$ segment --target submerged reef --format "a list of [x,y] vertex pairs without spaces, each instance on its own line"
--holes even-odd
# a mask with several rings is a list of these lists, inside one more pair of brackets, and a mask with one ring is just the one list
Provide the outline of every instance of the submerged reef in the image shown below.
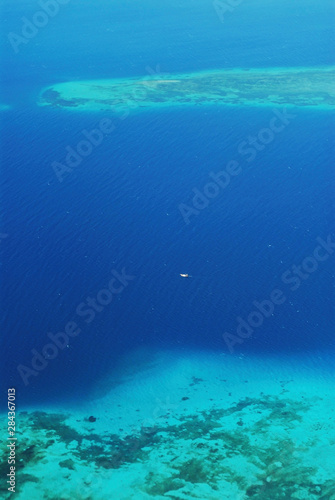
[[11,106],[7,104],[0,103],[0,112],[10,110],[11,108]]
[[[76,498],[98,500],[111,497],[124,499],[151,498],[159,500],[166,498],[178,500],[189,499],[230,500],[234,498],[258,500],[284,500],[288,499],[331,500],[335,498],[335,481],[332,475],[331,459],[334,448],[334,422],[324,423],[320,418],[323,399],[318,397],[296,399],[263,394],[253,398],[247,397],[222,408],[218,406],[181,415],[171,423],[164,416],[151,427],[143,427],[132,433],[119,435],[110,433],[107,426],[101,427],[99,420],[92,422],[85,418],[80,421],[80,432],[76,427],[76,421],[71,415],[42,412],[19,412],[20,428],[17,453],[17,500],[30,498],[53,500]],[[2,446],[2,473],[7,474],[5,442]],[[2,498],[10,498],[6,488],[2,487]]]
[[73,81],[56,84],[45,89],[40,93],[39,104],[58,107],[85,110],[103,110],[107,109],[112,111],[139,110],[165,106],[188,105],[250,105],[255,106],[266,105],[322,107],[328,109],[335,106],[335,67],[313,68],[298,68],[284,68],[221,70],[163,76],[165,79],[151,78],[134,78]]

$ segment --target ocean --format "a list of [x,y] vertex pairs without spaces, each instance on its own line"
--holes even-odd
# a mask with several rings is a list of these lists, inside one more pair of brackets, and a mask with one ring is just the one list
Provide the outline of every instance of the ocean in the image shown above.
[[[17,1],[4,1],[0,9],[2,33],[1,110],[1,215],[0,238],[2,334],[1,339],[1,380],[4,412],[8,388],[14,388],[17,408],[17,431],[30,436],[28,446],[37,446],[28,423],[39,411],[69,414],[74,427],[80,407],[87,417],[89,407],[95,419],[102,397],[110,399],[109,416],[129,421],[129,429],[141,425],[132,415],[132,399],[138,390],[148,407],[168,397],[173,400],[186,376],[205,380],[208,393],[215,399],[222,387],[208,382],[216,377],[219,358],[225,361],[220,369],[228,365],[232,384],[226,398],[238,385],[236,403],[257,393],[274,394],[266,384],[272,368],[280,380],[296,380],[296,398],[303,382],[306,390],[330,391],[334,365],[334,172],[334,112],[320,107],[252,106],[219,106],[193,105],[141,110],[140,104],[130,107],[126,117],[106,109],[85,111],[62,107],[43,107],[36,105],[42,88],[62,82],[114,78],[164,79],[164,75],[221,69],[328,67],[334,65],[334,2],[271,0],[234,1],[174,0],[165,5],[150,1]],[[185,460],[192,472],[173,476],[173,485],[161,486],[170,473],[153,470],[148,457],[138,457],[155,480],[144,490],[135,480],[128,492],[112,488],[112,483],[122,484],[122,477],[108,478],[131,462],[129,457],[108,467],[99,455],[104,496],[89,483],[86,493],[61,489],[64,498],[91,498],[144,499],[165,497],[214,499],[335,498],[334,485],[319,478],[300,496],[279,478],[273,490],[260,490],[222,471],[215,490],[213,478],[198,470],[199,482],[192,475],[208,458],[190,451]],[[53,163],[65,164],[66,155],[104,120],[111,120],[114,129],[59,180]],[[17,475],[18,498],[53,498],[44,482],[37,497],[34,480],[21,478]],[[205,187],[227,168],[230,161],[239,167],[225,187]],[[327,399],[322,410],[328,412],[322,438],[329,447],[327,432],[334,431],[334,417]],[[238,375],[238,370],[255,384],[249,395]],[[24,25],[33,19],[41,25],[33,36]],[[66,425],[60,419],[50,427],[38,421],[39,429],[49,430]],[[261,134],[265,141],[253,142],[248,154],[242,145]],[[26,455],[25,473],[31,475],[39,460],[30,463]],[[270,136],[266,132],[275,118],[282,126]],[[53,461],[48,468],[54,485],[59,474]],[[79,476],[79,464],[58,469]],[[248,478],[252,471],[239,465],[237,474]],[[47,3],[53,15],[36,16]],[[192,411],[208,407],[201,396]],[[163,384],[157,373],[168,369]],[[121,404],[124,414],[112,405],[114,400]],[[110,429],[99,413],[102,429]],[[159,451],[158,441],[153,443],[153,455]],[[71,446],[60,460],[69,459]],[[129,406],[118,401],[126,395]],[[189,368],[203,366],[199,373]]]

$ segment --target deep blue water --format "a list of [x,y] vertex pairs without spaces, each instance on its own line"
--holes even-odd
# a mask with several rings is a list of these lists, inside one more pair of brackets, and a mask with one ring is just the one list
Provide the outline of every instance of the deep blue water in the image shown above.
[[[281,275],[314,253],[319,238],[335,237],[334,220],[333,130],[334,116],[331,112],[296,108],[290,124],[249,164],[238,152],[238,146],[247,137],[268,126],[274,111],[270,108],[206,107],[169,108],[163,111],[132,112],[124,121],[108,112],[85,113],[39,108],[34,104],[43,86],[67,80],[131,76],[148,77],[148,67],[168,73],[239,67],[314,66],[333,64],[334,8],[331,1],[278,2],[273,0],[242,2],[220,22],[211,2],[186,0],[167,3],[125,1],[99,2],[99,8],[76,0],[61,6],[58,14],[15,54],[6,36],[9,31],[20,33],[23,15],[31,19],[39,4],[28,0],[16,3],[7,0],[1,9],[3,70],[1,83],[2,101],[13,107],[2,113],[1,155],[2,217],[0,232],[9,235],[1,240],[2,316],[1,378],[4,388],[16,385],[22,404],[84,395],[104,374],[111,371],[121,355],[140,345],[211,348],[228,352],[222,336],[224,332],[236,333],[237,317],[246,318],[254,308],[253,301],[264,301],[276,287],[282,290],[287,299],[234,353],[262,352],[330,351],[334,340],[334,281],[335,255],[330,255],[295,291],[281,281]],[[74,147],[82,138],[82,129],[92,130],[103,117],[113,119],[116,129],[59,184],[50,163],[64,160],[66,146]],[[211,171],[218,172],[231,160],[238,160],[243,171],[186,226],[177,206],[191,202],[193,187],[203,191]],[[26,388],[16,368],[20,364],[31,366],[32,349],[40,351],[48,341],[47,332],[61,332],[69,321],[76,321],[82,332],[36,377],[31,376]],[[88,325],[75,308],[89,296],[93,297],[111,281],[113,269],[120,272],[122,268],[135,277]],[[181,279],[179,273],[191,273],[192,279]]]

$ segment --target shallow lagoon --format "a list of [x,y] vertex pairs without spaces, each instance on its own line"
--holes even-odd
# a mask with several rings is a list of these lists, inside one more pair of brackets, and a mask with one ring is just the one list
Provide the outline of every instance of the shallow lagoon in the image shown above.
[[39,104],[67,108],[74,108],[91,110],[112,109],[116,110],[152,108],[157,106],[218,104],[225,105],[283,105],[331,108],[335,105],[335,68],[330,66],[325,68],[288,68],[220,70],[152,77],[91,80],[60,83],[44,89],[40,95]]

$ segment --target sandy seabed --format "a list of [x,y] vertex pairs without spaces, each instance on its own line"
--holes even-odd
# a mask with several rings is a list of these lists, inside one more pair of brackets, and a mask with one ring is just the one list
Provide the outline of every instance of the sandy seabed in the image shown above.
[[[248,355],[235,356],[197,351],[174,351],[154,352],[143,350],[131,355],[115,373],[98,384],[96,393],[84,402],[62,407],[28,408],[17,413],[16,500],[103,500],[107,499],[126,500],[182,500],[189,499],[212,500],[271,500],[282,499],[335,500],[335,423],[334,380],[321,355],[264,358]],[[2,442],[2,478],[8,473],[6,442]],[[12,498],[6,486],[2,483],[1,499]]]

